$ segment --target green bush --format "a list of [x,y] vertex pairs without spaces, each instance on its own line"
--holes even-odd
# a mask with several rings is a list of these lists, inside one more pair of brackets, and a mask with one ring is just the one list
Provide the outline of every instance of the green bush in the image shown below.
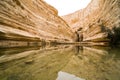
[[108,37],[110,40],[110,44],[115,44],[115,45],[119,43],[120,41],[120,27],[115,27],[111,30],[113,31],[109,31],[108,36]]

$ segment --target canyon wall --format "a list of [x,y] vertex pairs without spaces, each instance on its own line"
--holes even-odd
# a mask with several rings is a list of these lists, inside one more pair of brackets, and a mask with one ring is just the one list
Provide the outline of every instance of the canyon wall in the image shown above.
[[72,41],[72,39],[74,36],[74,34],[70,28],[63,19],[58,16],[58,14],[57,10],[42,0],[0,0],[0,40],[19,41],[39,41],[43,40],[48,41]]
[[[114,43],[114,42],[119,41],[120,41],[120,12],[120,0],[92,0],[87,7],[83,9],[67,15],[61,17],[71,26],[71,27],[74,32],[76,31],[80,31],[78,32],[83,33],[84,41],[110,41]],[[113,39],[114,37],[114,41]]]

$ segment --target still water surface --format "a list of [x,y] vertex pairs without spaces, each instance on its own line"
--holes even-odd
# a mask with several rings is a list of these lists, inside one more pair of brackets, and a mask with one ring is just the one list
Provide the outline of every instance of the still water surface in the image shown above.
[[82,46],[71,46],[59,45],[57,46],[50,46],[34,47],[12,48],[0,49],[0,80],[120,80],[120,48],[102,47],[94,46],[90,47]]

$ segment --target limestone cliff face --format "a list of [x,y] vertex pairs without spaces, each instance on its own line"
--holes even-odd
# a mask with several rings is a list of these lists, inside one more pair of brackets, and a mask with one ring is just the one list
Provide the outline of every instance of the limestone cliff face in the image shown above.
[[81,27],[82,29],[82,31],[84,35],[84,41],[106,41],[111,39],[114,43],[116,41],[112,40],[112,38],[116,38],[116,40],[120,40],[118,37],[120,37],[120,0],[92,0],[90,4],[85,8],[81,10],[77,11],[74,13],[68,14],[70,15],[66,15],[62,17],[71,27],[73,31],[76,31],[80,29]]
[[52,7],[42,0],[0,0],[0,40],[17,40],[34,41],[47,40],[54,41],[52,40],[66,41],[64,40],[72,41],[73,36],[73,32],[70,29],[68,25],[64,22],[62,18],[59,17],[57,13],[58,13],[57,10]]

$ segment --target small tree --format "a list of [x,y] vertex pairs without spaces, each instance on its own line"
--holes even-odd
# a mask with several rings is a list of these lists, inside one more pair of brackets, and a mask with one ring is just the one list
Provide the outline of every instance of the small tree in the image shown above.
[[111,30],[108,31],[108,37],[110,40],[110,44],[113,44],[114,45],[120,42],[120,27],[114,27],[111,32]]
[[115,44],[119,42],[120,42],[120,27],[114,27],[113,30],[114,34],[113,35],[113,43]]

